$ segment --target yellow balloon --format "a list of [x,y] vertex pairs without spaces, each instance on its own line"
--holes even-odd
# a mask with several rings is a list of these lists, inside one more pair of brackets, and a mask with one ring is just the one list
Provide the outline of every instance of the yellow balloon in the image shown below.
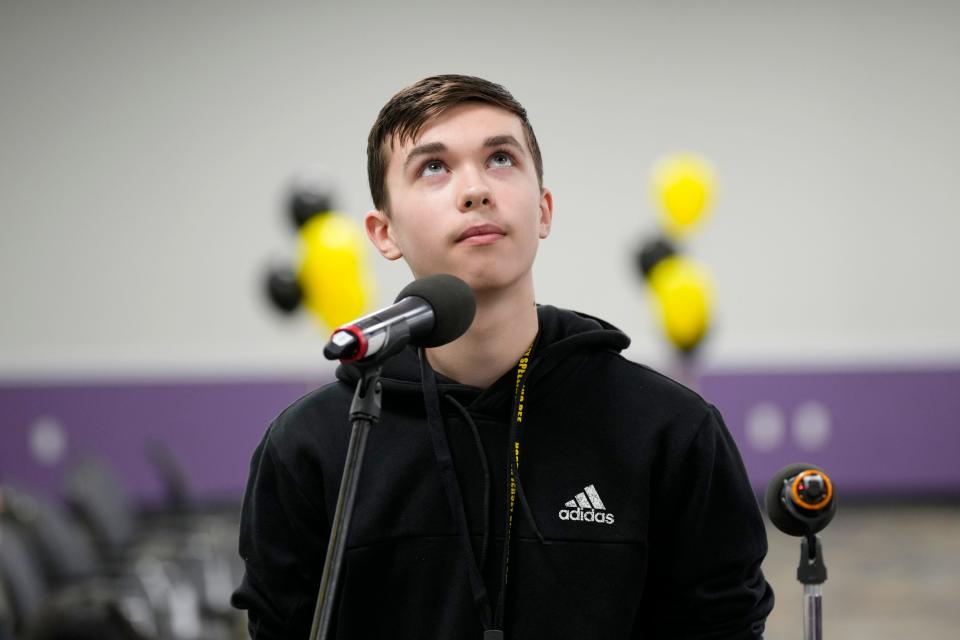
[[696,227],[709,211],[715,197],[715,173],[710,163],[701,156],[689,153],[671,155],[658,162],[653,171],[652,180],[655,200],[662,215],[665,228],[671,235],[682,236]]
[[328,212],[311,218],[300,229],[300,248],[301,262],[298,273],[298,279],[304,294],[304,305],[328,328],[336,328],[364,314],[369,308],[374,296],[372,280],[366,268],[364,251],[365,245],[365,236],[360,227],[350,217],[334,212]]
[[707,272],[677,254],[664,259],[657,263],[650,272],[649,279],[650,285],[658,301],[661,323],[668,339],[678,350],[685,352],[692,351],[703,339],[709,328],[711,314],[712,298]]

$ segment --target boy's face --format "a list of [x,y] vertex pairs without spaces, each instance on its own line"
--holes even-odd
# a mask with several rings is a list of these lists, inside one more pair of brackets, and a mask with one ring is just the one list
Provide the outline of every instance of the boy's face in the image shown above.
[[531,269],[539,242],[549,234],[553,206],[550,191],[540,188],[521,122],[515,114],[491,105],[469,103],[454,107],[423,127],[418,139],[395,145],[390,153],[386,178],[390,215],[380,211],[369,211],[365,221],[368,234],[382,255],[392,260],[403,257],[416,278],[446,272],[464,279],[476,292],[501,290],[532,279]]

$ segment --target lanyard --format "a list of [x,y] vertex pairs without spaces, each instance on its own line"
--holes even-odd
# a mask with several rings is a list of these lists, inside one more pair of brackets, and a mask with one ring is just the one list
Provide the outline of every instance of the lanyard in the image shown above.
[[502,580],[494,622],[495,626],[502,630],[508,578],[513,515],[515,507],[517,488],[517,474],[519,469],[520,451],[520,427],[523,420],[526,383],[525,379],[533,346],[532,343],[519,361],[517,367],[515,389],[514,409],[513,413],[514,421],[511,427],[511,438],[513,446],[513,463],[510,468],[509,501],[503,553],[503,567]]
[[[514,469],[519,470],[520,450],[520,426],[522,422],[525,398],[525,377],[533,345],[531,344],[519,361],[517,367],[515,389],[515,407],[514,411],[515,421],[513,437],[513,452],[515,466],[510,469],[510,487],[507,526],[507,544],[509,548],[509,535],[512,528],[512,519],[515,505],[517,488],[516,486],[517,480]],[[505,566],[504,584],[506,581],[506,564]]]

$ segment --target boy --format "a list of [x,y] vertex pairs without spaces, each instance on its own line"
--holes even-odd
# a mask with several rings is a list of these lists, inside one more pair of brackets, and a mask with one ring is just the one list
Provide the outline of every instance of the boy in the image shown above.
[[[335,638],[522,639],[759,638],[774,598],[759,568],[767,549],[763,524],[736,448],[717,411],[691,391],[619,355],[630,339],[603,320],[535,303],[531,269],[539,241],[550,234],[553,197],[543,186],[541,154],[525,111],[503,87],[478,78],[449,75],[424,79],[394,96],[381,111],[368,140],[368,170],[374,207],[364,220],[370,240],[387,260],[404,259],[416,277],[449,272],[467,281],[477,297],[477,315],[466,335],[442,347],[400,353],[383,368],[383,416],[370,432],[339,588]],[[253,639],[308,637],[350,430],[348,411],[357,375],[355,367],[339,367],[336,381],[297,401],[273,422],[253,456],[239,540],[247,572],[233,604],[247,610]]]

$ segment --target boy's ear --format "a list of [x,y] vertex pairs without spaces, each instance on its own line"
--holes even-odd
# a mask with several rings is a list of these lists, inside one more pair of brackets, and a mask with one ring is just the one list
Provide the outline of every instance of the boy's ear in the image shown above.
[[372,210],[367,212],[364,219],[365,229],[370,240],[380,253],[382,255],[389,260],[395,260],[403,256],[399,248],[394,239],[391,230],[391,222],[388,216],[383,212],[379,210]]
[[540,239],[548,238],[551,228],[553,213],[553,201],[552,194],[549,189],[543,188],[542,190],[540,204],[539,235]]

